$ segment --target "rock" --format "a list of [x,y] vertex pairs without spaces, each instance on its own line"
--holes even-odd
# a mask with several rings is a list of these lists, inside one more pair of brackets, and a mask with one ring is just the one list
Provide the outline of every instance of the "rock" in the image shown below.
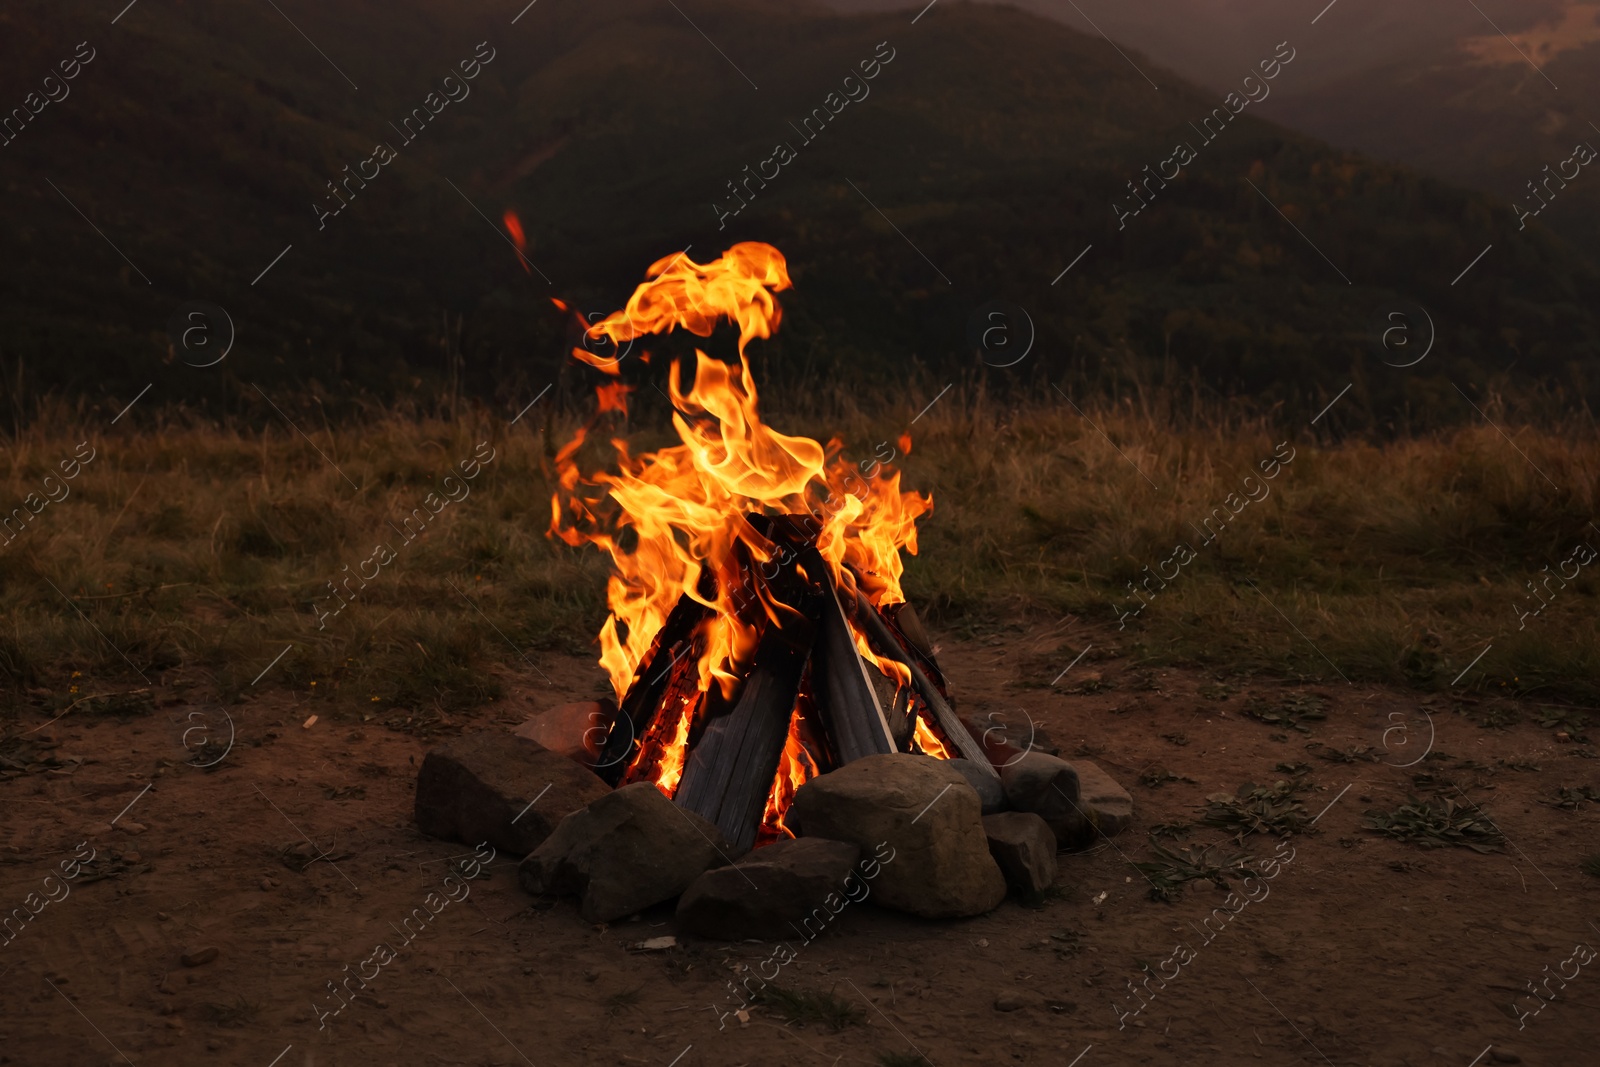
[[929,918],[953,918],[983,914],[1000,904],[1006,893],[1005,879],[989,853],[983,830],[979,797],[961,774],[942,760],[920,755],[895,753],[871,755],[804,783],[794,796],[789,824],[798,823],[804,836],[852,842],[873,858],[862,861],[862,875],[871,885],[872,899],[881,905]]
[[1507,1064],[1518,1064],[1522,1062],[1520,1056],[1505,1049],[1497,1048],[1491,1052],[1489,1059],[1494,1063]]
[[[682,897],[676,910],[679,929],[703,936],[731,940],[751,939],[774,940],[804,935],[802,924],[812,936],[838,912],[848,898],[864,899],[862,890],[846,885],[862,852],[857,844],[813,837],[783,840],[750,853],[739,864],[711,870],[699,876]],[[859,875],[853,882],[866,885]]]
[[986,816],[1005,810],[1005,796],[999,778],[973,762],[965,759],[952,759],[945,762],[961,774],[979,795],[981,806],[981,813]]
[[219,951],[214,945],[181,954],[180,961],[185,967],[199,967],[211,962],[219,956]]
[[532,740],[549,750],[576,761],[587,767],[593,765],[617,711],[615,703],[608,699],[603,701],[588,701],[564,704],[533,715],[512,731],[514,735]]
[[1113,836],[1125,830],[1131,825],[1133,816],[1133,802],[1130,794],[1096,764],[1087,760],[1074,760],[1069,764],[1077,772],[1080,790],[1079,803],[1099,833],[1105,836]]
[[732,849],[712,823],[671,803],[651,782],[638,782],[607,793],[570,815],[519,865],[519,880],[525,889],[533,894],[579,895],[581,915],[590,922],[610,922],[679,896],[706,870],[730,862]]
[[1041,752],[1051,755],[1059,755],[1060,748],[1041,726],[1024,711],[1019,708],[1015,711],[989,711],[982,714],[969,713],[960,715],[961,721],[971,735],[979,741],[993,764],[998,767],[1015,760],[1028,752]]
[[138,835],[146,832],[147,828],[144,824],[139,823],[133,820],[122,821],[116,828],[125,833],[132,835]]
[[1041,995],[1030,990],[1011,990],[1002,993],[996,997],[993,1006],[995,1010],[1003,1012],[1015,1011],[1025,1007],[1042,1007],[1045,999]]
[[1005,812],[986,816],[982,820],[989,848],[1010,887],[1026,898],[1037,898],[1054,883],[1057,872],[1056,852],[1057,840],[1049,825],[1037,814],[1026,812]]
[[464,736],[429,751],[418,774],[414,810],[416,827],[426,835],[475,846],[487,840],[495,849],[519,857],[525,856],[546,839],[566,816],[610,792],[609,787],[589,770],[531,740],[495,731],[486,731]]
[[1073,767],[1059,758],[1040,752],[1028,752],[1000,768],[1001,780],[1008,805],[1013,811],[1034,813],[1043,818],[1055,835],[1059,848],[1080,843],[1086,834],[1092,835],[1087,816],[1079,803],[1079,779]]

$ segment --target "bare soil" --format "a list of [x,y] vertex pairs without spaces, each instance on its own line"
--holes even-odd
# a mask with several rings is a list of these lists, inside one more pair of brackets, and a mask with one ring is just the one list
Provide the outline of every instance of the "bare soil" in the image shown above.
[[[540,656],[538,673],[506,678],[509,697],[468,718],[431,716],[362,718],[313,697],[271,692],[231,708],[235,742],[212,770],[197,769],[189,712],[205,694],[174,670],[155,691],[156,707],[106,714],[83,705],[51,724],[43,709],[24,707],[2,752],[25,766],[0,779],[0,909],[18,908],[85,841],[97,858],[0,951],[0,1064],[120,1063],[277,1065],[740,1064],[982,1064],[1362,1064],[1591,1063],[1600,1034],[1600,966],[1585,966],[1519,1027],[1510,1004],[1533,1008],[1524,984],[1560,972],[1578,943],[1600,946],[1600,878],[1581,871],[1580,860],[1600,852],[1600,803],[1561,807],[1558,787],[1600,787],[1600,764],[1578,728],[1540,726],[1541,707],[1483,696],[1429,698],[1367,686],[1303,684],[1134,668],[1114,648],[1117,635],[1061,625],[944,642],[941,656],[963,711],[1030,716],[1067,757],[1090,756],[1130,788],[1138,808],[1134,829],[1085,853],[1062,855],[1058,894],[1036,908],[1013,901],[969,922],[922,922],[865,903],[848,907],[830,934],[803,945],[775,982],[787,990],[829,994],[860,1012],[841,1028],[788,1021],[775,1003],[754,1003],[741,1021],[726,984],[773,954],[773,945],[693,940],[656,952],[635,946],[675,932],[669,907],[606,928],[583,923],[571,902],[535,902],[516,885],[514,857],[497,857],[463,903],[451,903],[337,1016],[326,984],[354,971],[470,850],[420,836],[411,826],[412,780],[432,734],[521,721],[532,710],[599,693],[601,671],[582,660]],[[1133,861],[1150,860],[1150,827],[1199,820],[1207,795],[1298,776],[1315,827],[1293,838],[1294,859],[1209,943],[1196,930],[1226,894],[1203,880],[1173,903],[1157,902]],[[1392,841],[1364,828],[1363,813],[1440,793],[1480,807],[1508,839],[1496,854]],[[1132,1018],[1129,981],[1169,959],[1180,942],[1193,954]],[[1285,728],[1245,713],[1314,694],[1327,715]],[[1218,828],[1200,827],[1175,843],[1233,842]],[[1258,833],[1235,850],[1267,857],[1278,842]],[[181,957],[210,947],[216,958],[187,967]]]

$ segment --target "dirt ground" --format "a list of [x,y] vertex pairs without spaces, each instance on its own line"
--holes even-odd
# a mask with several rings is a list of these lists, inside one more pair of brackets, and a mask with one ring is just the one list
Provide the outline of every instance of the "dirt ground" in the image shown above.
[[[1306,686],[1132,667],[1115,647],[1118,634],[1060,625],[943,642],[941,657],[963,711],[1030,715],[1067,756],[1091,756],[1134,793],[1136,826],[1087,853],[1061,856],[1060,892],[1038,908],[1008,901],[991,914],[964,922],[927,922],[858,904],[784,969],[780,984],[852,1001],[860,1015],[842,1028],[791,1022],[762,1002],[739,1021],[725,983],[773,953],[771,945],[698,941],[647,952],[638,943],[674,932],[670,908],[604,928],[583,923],[571,902],[537,903],[516,885],[513,857],[497,857],[463,903],[450,904],[336,1016],[327,986],[355,968],[470,850],[420,836],[411,825],[413,778],[430,738],[385,726],[386,711],[360,722],[308,697],[270,693],[231,708],[235,742],[209,771],[190,766],[223,752],[225,725],[188,715],[207,693],[174,670],[155,691],[156,707],[109,713],[77,709],[52,724],[42,708],[23,708],[0,789],[0,905],[7,913],[64,884],[44,879],[93,847],[96,856],[0,950],[0,1063],[31,1065],[124,1063],[290,1065],[752,1064],[984,1064],[1567,1064],[1592,1063],[1600,1032],[1600,968],[1568,962],[1577,944],[1600,945],[1600,880],[1579,867],[1599,850],[1600,801],[1559,807],[1558,787],[1600,786],[1594,748],[1540,724],[1538,707],[1471,694],[1472,703],[1339,684]],[[1173,903],[1156,902],[1132,861],[1150,860],[1150,827],[1198,820],[1208,795],[1293,776],[1275,768],[1304,762],[1304,805],[1320,817],[1259,896],[1207,942],[1197,931],[1225,893],[1201,881]],[[1508,838],[1499,853],[1395,842],[1363,828],[1363,813],[1442,792],[1480,806]],[[599,693],[600,670],[580,660],[541,656],[538,674],[506,678],[511,696],[461,725],[514,724],[536,709]],[[1307,693],[1323,698],[1327,717],[1286,728],[1244,714]],[[1511,1002],[1533,1010],[1526,983],[1579,969],[1520,1029]],[[1128,984],[1146,963],[1169,977],[1136,1015]],[[1220,829],[1201,827],[1177,843],[1231,842]],[[1269,856],[1277,841],[1253,834],[1240,850]],[[196,739],[196,724],[220,738],[197,759]],[[1191,951],[1180,967],[1167,962],[1180,942]]]

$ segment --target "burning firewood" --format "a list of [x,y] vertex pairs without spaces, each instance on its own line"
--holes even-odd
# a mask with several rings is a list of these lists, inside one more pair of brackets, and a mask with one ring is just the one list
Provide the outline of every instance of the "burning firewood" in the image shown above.
[[[637,456],[601,421],[624,421],[631,386],[622,380],[620,360],[599,360],[580,348],[573,355],[606,374],[595,419],[557,453],[551,534],[574,546],[593,544],[611,554],[610,615],[600,634],[601,663],[610,674],[619,710],[595,764],[612,784],[649,781],[684,808],[711,820],[738,848],[789,834],[782,821],[796,788],[818,773],[870,755],[919,750],[935,758],[962,755],[994,773],[981,748],[957,719],[931,650],[909,610],[900,629],[891,620],[901,615],[901,550],[916,552],[916,519],[932,508],[931,499],[899,489],[899,473],[886,465],[865,479],[842,455],[842,445],[780,434],[761,421],[746,345],[772,334],[782,315],[774,294],[790,286],[784,259],[772,246],[743,242],[706,265],[679,254],[657,261],[623,309],[585,328],[591,337],[623,346],[642,336],[683,329],[704,337],[723,319],[739,326],[738,363],[728,364],[697,351],[688,389],[679,363],[671,366],[669,389],[680,444]],[[609,441],[613,454],[604,469],[585,473],[578,457],[591,437]],[[876,685],[897,694],[887,712]]]

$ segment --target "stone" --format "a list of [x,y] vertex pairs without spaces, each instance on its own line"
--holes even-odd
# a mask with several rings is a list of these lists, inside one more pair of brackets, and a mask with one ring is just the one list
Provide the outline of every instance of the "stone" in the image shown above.
[[1001,1012],[1009,1012],[1018,1010],[1025,1007],[1042,1007],[1045,1003],[1043,996],[1031,990],[1009,990],[999,994],[993,1003],[994,1009]]
[[1131,825],[1133,817],[1133,803],[1131,795],[1094,762],[1086,760],[1074,760],[1069,763],[1077,774],[1079,783],[1079,803],[1098,833],[1108,837],[1121,833]]
[[1029,812],[1005,812],[986,816],[982,820],[990,851],[1011,888],[1027,899],[1036,899],[1055,882],[1057,871],[1057,839],[1049,826],[1040,815]]
[[610,792],[609,787],[591,771],[529,739],[507,735],[500,731],[484,731],[462,736],[428,752],[418,773],[413,815],[418,829],[426,835],[476,846],[486,841],[497,850],[519,857],[525,856],[550,836],[566,816]]
[[185,967],[198,967],[214,961],[219,955],[219,951],[214,945],[181,954],[180,961]]
[[531,716],[512,731],[514,735],[535,741],[545,748],[589,767],[593,765],[616,713],[616,706],[611,700],[575,702],[558,706]]
[[862,861],[863,878],[871,883],[872,899],[880,905],[928,918],[956,918],[982,914],[995,908],[1006,896],[1006,882],[988,849],[981,820],[981,801],[963,776],[945,761],[917,754],[892,753],[867,756],[805,782],[796,793],[786,823],[804,836],[852,842],[873,859]]
[[537,895],[577,895],[583,917],[590,922],[611,922],[680,896],[705,870],[732,862],[732,850],[717,827],[698,815],[675,806],[650,782],[638,782],[601,795],[585,808],[570,813],[543,842],[521,862],[518,880],[526,890]]
[[974,738],[978,740],[993,764],[998,767],[1015,760],[1026,753],[1036,751],[1051,755],[1059,755],[1060,747],[1037,722],[1022,709],[1011,711],[988,711],[981,714],[971,712],[960,715],[960,720]]
[[953,759],[945,761],[961,774],[979,795],[981,807],[981,813],[986,816],[1005,810],[1005,795],[998,776],[989,772],[972,761],[965,759]]
[[1087,816],[1079,803],[1080,786],[1076,771],[1065,760],[1040,752],[1027,752],[999,769],[1008,806],[1014,811],[1035,813],[1044,819],[1056,836],[1058,847],[1067,847],[1080,843],[1086,834],[1092,835]]
[[[862,852],[857,844],[813,837],[782,840],[752,852],[736,865],[710,870],[699,876],[680,899],[677,910],[678,929],[711,938],[777,940],[801,936],[801,925],[809,920],[826,922],[843,909],[845,900],[861,898],[862,890],[846,885]],[[858,875],[855,884],[867,885]]]

